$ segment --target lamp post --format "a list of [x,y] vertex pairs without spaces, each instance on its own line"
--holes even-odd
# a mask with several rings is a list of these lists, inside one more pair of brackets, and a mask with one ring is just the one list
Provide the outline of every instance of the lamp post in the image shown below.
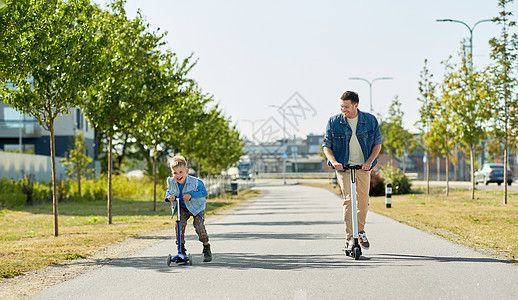
[[469,44],[470,50],[470,67],[472,70],[473,66],[473,31],[478,24],[485,22],[492,22],[492,20],[490,19],[486,19],[478,21],[471,27],[464,22],[459,20],[449,19],[437,19],[436,22],[452,22],[459,23],[465,25],[468,29],[470,33],[470,46]]
[[364,81],[369,84],[370,98],[370,108],[369,112],[371,113],[373,112],[372,101],[372,86],[375,81],[380,80],[391,80],[394,78],[390,77],[380,77],[376,78],[371,81],[368,80],[364,78],[358,77],[352,77],[348,79],[351,80],[360,80]]

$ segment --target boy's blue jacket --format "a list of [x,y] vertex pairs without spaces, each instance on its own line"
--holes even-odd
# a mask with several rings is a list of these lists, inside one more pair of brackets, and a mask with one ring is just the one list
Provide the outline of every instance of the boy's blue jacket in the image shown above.
[[[324,147],[330,148],[337,161],[342,164],[347,164],[349,160],[349,143],[352,136],[352,130],[343,114],[338,114],[331,117],[328,121],[322,145]],[[374,145],[383,143],[378,122],[375,116],[369,113],[363,112],[358,109],[358,121],[356,129],[356,135],[364,156],[365,161],[370,156]],[[377,163],[377,159],[375,159],[371,166],[374,167]],[[327,164],[331,165],[329,160]]]
[[[185,201],[185,204],[190,213],[195,216],[202,211],[205,210],[206,204],[206,198],[205,198],[208,194],[202,181],[194,176],[187,175],[185,184],[183,188],[182,193],[184,196],[187,192],[191,195],[191,199],[189,201]],[[167,197],[171,195],[178,197],[180,193],[178,184],[176,180],[172,177],[168,177],[167,181],[166,202],[170,202]],[[171,202],[172,211],[173,217],[176,212],[178,202]]]

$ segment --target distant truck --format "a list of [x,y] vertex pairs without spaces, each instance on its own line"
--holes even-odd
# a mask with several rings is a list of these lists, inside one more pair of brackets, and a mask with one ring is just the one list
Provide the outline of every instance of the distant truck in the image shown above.
[[239,178],[245,180],[249,180],[251,179],[253,175],[251,169],[251,165],[250,161],[240,161],[238,165],[238,174]]

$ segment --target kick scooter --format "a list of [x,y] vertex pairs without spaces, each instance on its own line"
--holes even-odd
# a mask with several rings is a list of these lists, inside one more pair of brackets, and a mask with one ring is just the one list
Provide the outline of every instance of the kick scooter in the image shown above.
[[182,241],[181,237],[180,218],[180,201],[179,203],[180,198],[176,197],[175,200],[177,203],[177,211],[178,213],[176,223],[177,231],[176,229],[177,242],[178,250],[178,254],[173,257],[170,253],[168,256],[167,261],[167,265],[170,266],[172,262],[179,264],[187,264],[192,265],[192,259],[191,254],[186,255],[182,253]]
[[[347,247],[342,249],[347,256],[351,256],[356,260],[358,260],[362,254],[361,248],[359,244],[359,239],[357,219],[357,214],[356,177],[356,170],[361,170],[362,166],[360,165],[351,165],[347,164],[343,166],[345,172],[346,170],[350,170],[351,178],[351,185],[352,207],[351,211],[352,215],[353,233],[353,246],[351,250]],[[347,242],[350,243],[350,241]]]

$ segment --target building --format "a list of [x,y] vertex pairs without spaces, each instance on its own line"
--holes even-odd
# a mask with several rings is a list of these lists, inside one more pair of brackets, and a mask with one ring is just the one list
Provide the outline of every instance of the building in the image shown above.
[[[21,148],[24,153],[29,153],[50,156],[50,132],[44,129],[34,117],[30,116],[24,115],[0,101],[0,150],[5,151],[15,151]],[[95,160],[97,156],[97,150],[95,140],[95,131],[87,123],[82,112],[79,108],[72,108],[67,115],[61,116],[56,119],[54,127],[56,156],[63,157],[68,150],[74,147],[74,142],[75,136],[78,131],[83,131],[85,136],[86,143],[88,147],[87,154]]]
[[326,162],[321,154],[321,149],[322,135],[308,135],[305,140],[301,138],[297,138],[282,140],[278,140],[274,142],[262,143],[256,143],[246,139],[245,151],[251,160],[253,173],[279,173],[283,172],[284,159],[286,162],[286,172],[291,173],[310,173],[327,171],[326,166]]

